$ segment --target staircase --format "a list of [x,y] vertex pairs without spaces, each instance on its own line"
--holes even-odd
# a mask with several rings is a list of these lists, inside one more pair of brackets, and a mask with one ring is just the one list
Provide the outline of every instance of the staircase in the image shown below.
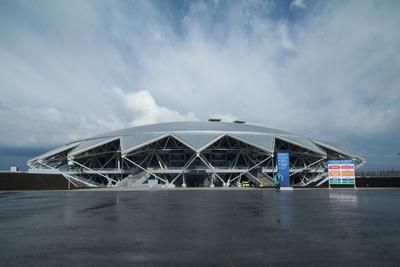
[[319,180],[319,183],[316,184],[316,187],[320,187],[321,186],[325,183],[328,182],[329,184],[329,177],[327,176],[323,179]]
[[116,188],[122,189],[137,188],[144,188],[148,186],[146,184],[142,184],[150,177],[150,174],[144,171],[143,171],[134,175],[130,175],[125,178],[117,183]]
[[254,183],[256,187],[264,188],[267,187],[274,187],[275,185],[275,183],[273,179],[260,171],[255,172],[257,173],[251,173],[249,172],[245,173],[245,175],[248,179]]

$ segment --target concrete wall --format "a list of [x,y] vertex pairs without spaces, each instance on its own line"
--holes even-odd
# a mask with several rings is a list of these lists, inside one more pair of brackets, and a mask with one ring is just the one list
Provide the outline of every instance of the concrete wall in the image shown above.
[[[47,174],[19,172],[0,172],[0,190],[68,190],[68,182],[62,175],[58,174]],[[378,177],[376,178],[356,178],[356,186],[361,188],[374,187],[400,187],[400,177]],[[70,183],[70,189],[75,189],[77,188]],[[329,187],[327,182],[320,187]],[[336,188],[344,186],[332,186]],[[308,186],[313,188],[313,185]],[[352,187],[351,185],[346,187]]]
[[[0,190],[63,190],[68,189],[68,180],[59,174],[40,174],[36,173],[14,172],[0,172]],[[76,189],[71,183],[70,188],[72,189]]]

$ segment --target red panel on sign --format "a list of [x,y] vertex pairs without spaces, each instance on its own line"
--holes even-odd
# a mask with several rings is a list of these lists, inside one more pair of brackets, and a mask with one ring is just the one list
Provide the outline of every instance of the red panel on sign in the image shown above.
[[354,169],[354,166],[352,165],[343,165],[342,164],[341,169]]
[[340,165],[331,165],[330,164],[329,169],[340,169]]

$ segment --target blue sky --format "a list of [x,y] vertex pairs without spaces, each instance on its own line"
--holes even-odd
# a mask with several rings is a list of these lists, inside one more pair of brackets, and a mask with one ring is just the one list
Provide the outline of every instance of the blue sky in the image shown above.
[[11,165],[24,166],[26,160],[48,149],[75,139],[125,127],[147,123],[181,120],[206,120],[209,116],[220,117],[227,121],[238,119],[292,132],[333,143],[364,156],[368,162],[365,168],[400,168],[400,114],[400,68],[399,1],[257,1],[40,1],[0,1],[0,169],[6,169]]

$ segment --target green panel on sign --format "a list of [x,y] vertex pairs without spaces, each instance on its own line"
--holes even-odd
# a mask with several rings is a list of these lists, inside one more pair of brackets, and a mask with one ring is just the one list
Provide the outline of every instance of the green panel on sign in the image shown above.
[[354,185],[355,183],[355,179],[344,179],[332,178],[334,179],[330,179],[329,182],[330,185],[343,185],[341,184],[348,185]]
[[336,178],[331,179],[329,180],[329,184],[341,184],[341,180]]

